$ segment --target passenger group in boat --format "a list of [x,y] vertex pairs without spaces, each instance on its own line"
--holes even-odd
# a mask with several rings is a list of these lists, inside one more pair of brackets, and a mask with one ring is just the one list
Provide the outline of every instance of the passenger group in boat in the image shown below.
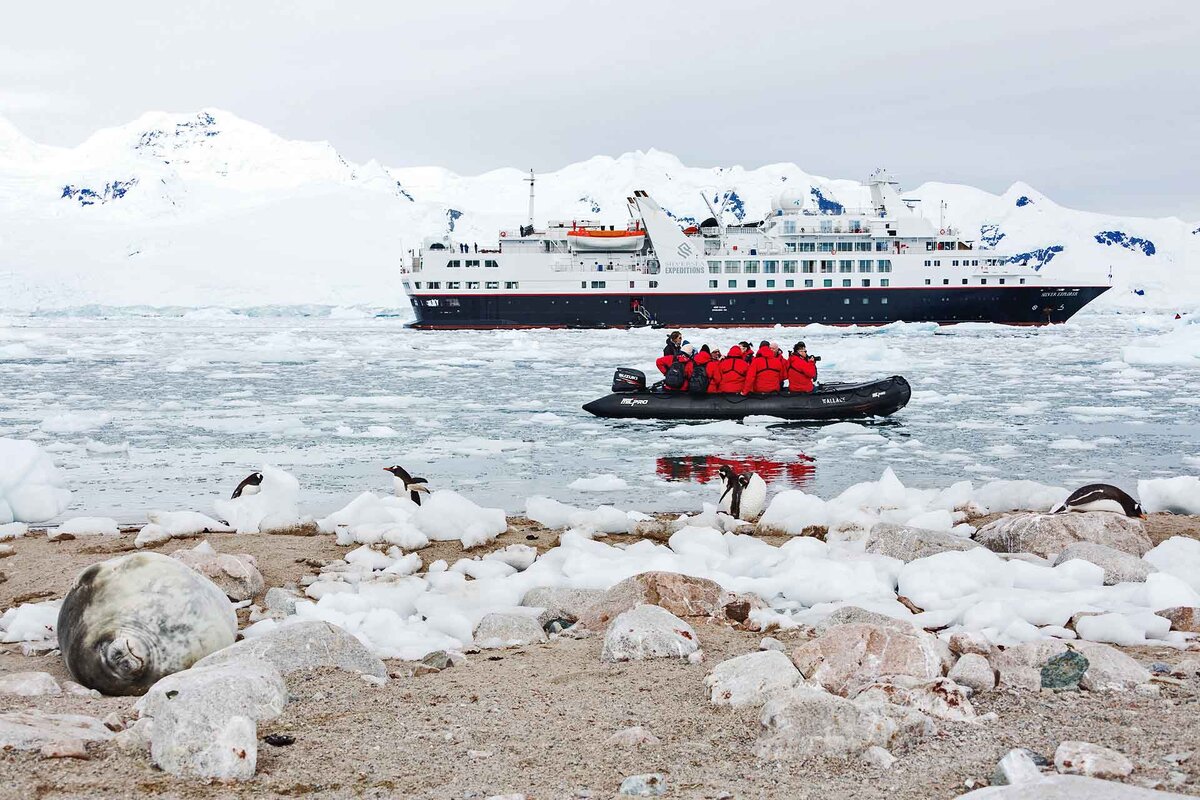
[[694,394],[722,393],[743,395],[786,392],[796,394],[814,392],[819,357],[809,355],[804,342],[797,342],[786,356],[778,343],[763,340],[755,352],[746,341],[731,346],[726,354],[705,344],[697,351],[693,345],[684,339],[680,331],[674,331],[667,338],[663,356],[656,360],[656,366],[664,378],[655,388],[667,392],[686,392]]

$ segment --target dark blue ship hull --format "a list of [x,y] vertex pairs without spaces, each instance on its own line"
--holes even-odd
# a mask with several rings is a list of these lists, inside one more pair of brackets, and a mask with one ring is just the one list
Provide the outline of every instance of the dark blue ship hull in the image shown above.
[[898,321],[939,323],[986,322],[1016,325],[1044,325],[1064,322],[1109,288],[1102,286],[1071,287],[1035,286],[932,286],[911,288],[815,289],[729,294],[714,293],[664,294],[612,293],[566,294],[474,294],[419,296],[411,298],[417,320],[409,326],[420,329],[556,327],[585,328],[626,327],[652,323],[668,327],[730,327],[819,324],[834,325],[880,325]]

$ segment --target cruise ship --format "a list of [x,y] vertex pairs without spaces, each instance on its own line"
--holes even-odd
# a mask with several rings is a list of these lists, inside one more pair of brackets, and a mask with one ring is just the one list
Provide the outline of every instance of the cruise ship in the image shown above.
[[937,228],[901,196],[897,182],[885,171],[876,171],[869,180],[871,206],[855,213],[793,190],[780,193],[766,218],[755,223],[723,224],[721,209],[708,208],[711,216],[698,226],[680,227],[644,190],[628,198],[632,222],[616,227],[588,220],[552,221],[541,231],[533,225],[533,175],[531,173],[529,224],[500,232],[495,246],[484,248],[444,238],[427,240],[402,270],[402,283],[416,316],[411,326],[419,329],[642,326],[697,327],[803,325],[879,325],[898,321],[942,323],[987,322],[1022,325],[1061,324],[1105,291],[1109,285],[1065,285],[1041,274],[1026,258],[978,247],[953,227]]

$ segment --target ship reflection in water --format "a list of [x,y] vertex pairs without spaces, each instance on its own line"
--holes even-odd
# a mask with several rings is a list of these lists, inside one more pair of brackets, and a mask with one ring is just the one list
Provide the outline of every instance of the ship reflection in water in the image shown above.
[[783,488],[807,489],[813,483],[817,463],[811,458],[802,454],[794,461],[780,461],[759,457],[690,456],[676,457],[661,456],[656,459],[656,472],[659,477],[669,481],[706,483],[719,479],[717,473],[721,466],[728,465],[738,473],[750,471],[756,473],[768,483]]

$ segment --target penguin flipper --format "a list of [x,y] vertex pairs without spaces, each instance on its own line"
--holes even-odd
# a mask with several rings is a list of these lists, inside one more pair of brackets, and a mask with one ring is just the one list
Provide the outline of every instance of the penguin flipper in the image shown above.
[[407,483],[428,483],[427,479],[423,477],[412,477]]
[[420,506],[421,504],[420,493],[416,491],[411,491],[410,496],[411,499],[416,505]]

